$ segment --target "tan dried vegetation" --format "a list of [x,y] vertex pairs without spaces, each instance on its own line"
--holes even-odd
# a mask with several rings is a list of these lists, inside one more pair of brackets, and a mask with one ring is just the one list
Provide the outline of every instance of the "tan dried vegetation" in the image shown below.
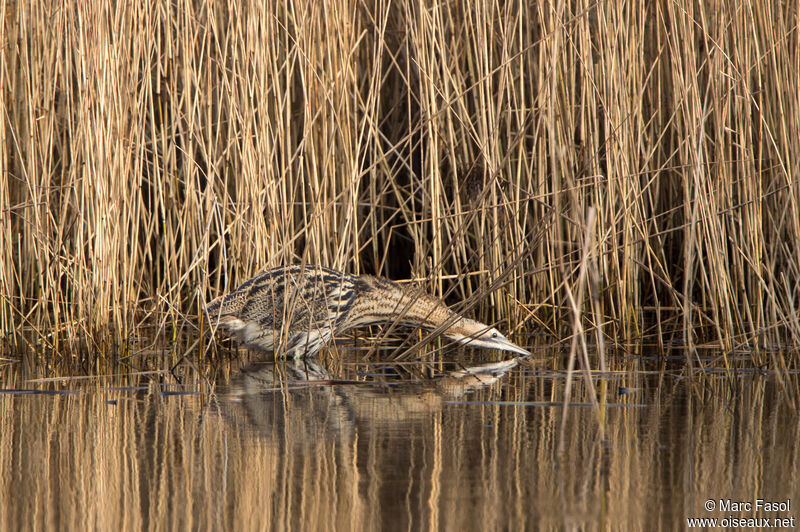
[[710,342],[727,350],[771,346],[795,348],[800,340],[800,181],[800,15],[794,2],[727,3],[679,1],[539,2],[292,2],[94,2],[7,1],[1,6],[0,108],[0,327],[6,342],[58,353],[131,337],[143,323],[185,325],[204,302],[268,266],[307,262],[350,271],[419,280],[436,295],[477,303],[470,313],[486,321],[508,320],[507,330],[538,330],[558,337],[575,330],[625,343],[650,335],[666,344]]

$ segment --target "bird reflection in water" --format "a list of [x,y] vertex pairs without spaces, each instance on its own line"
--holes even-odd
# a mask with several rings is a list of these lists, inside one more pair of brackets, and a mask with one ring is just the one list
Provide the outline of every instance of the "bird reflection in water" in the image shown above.
[[472,366],[434,374],[431,379],[401,378],[406,371],[401,367],[384,364],[362,367],[373,371],[344,375],[332,374],[323,362],[317,358],[291,359],[258,362],[242,368],[227,390],[221,390],[217,395],[219,405],[224,416],[232,423],[274,436],[277,431],[286,431],[286,436],[294,435],[301,440],[321,433],[332,434],[350,433],[358,425],[398,425],[428,416],[441,410],[448,401],[460,400],[471,393],[494,384],[527,357],[519,357],[508,360]]

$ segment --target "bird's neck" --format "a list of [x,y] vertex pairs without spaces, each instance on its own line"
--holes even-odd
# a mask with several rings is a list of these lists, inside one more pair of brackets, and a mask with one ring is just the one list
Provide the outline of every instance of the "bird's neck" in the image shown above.
[[444,325],[449,329],[457,327],[463,318],[449,309],[442,301],[412,287],[407,287],[391,281],[373,277],[369,277],[365,279],[367,287],[360,298],[359,325],[366,325],[374,323],[385,322],[429,329],[436,329]]

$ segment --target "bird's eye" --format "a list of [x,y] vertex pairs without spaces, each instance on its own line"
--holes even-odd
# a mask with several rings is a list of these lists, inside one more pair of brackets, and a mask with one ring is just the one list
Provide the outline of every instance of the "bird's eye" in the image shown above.
[[491,336],[492,338],[496,338],[498,337],[498,333],[497,332],[493,332]]

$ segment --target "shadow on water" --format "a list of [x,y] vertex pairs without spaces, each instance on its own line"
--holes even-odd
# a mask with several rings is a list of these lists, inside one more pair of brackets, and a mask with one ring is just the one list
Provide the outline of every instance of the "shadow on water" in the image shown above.
[[[92,379],[62,382],[15,379],[7,369],[0,401],[0,527],[4,529],[140,529],[144,527],[208,529],[409,529],[684,528],[687,518],[736,516],[793,517],[800,498],[799,416],[786,403],[785,387],[797,388],[796,374],[778,378],[765,372],[715,373],[689,378],[684,371],[621,372],[604,374],[609,399],[600,415],[581,379],[577,379],[559,453],[566,372],[528,361],[410,364],[364,363],[356,352],[335,364],[316,360],[254,363],[221,375],[215,384],[166,385],[149,379]],[[752,501],[792,501],[789,510],[780,512],[705,510],[706,501]],[[538,353],[540,362],[556,355]]]

